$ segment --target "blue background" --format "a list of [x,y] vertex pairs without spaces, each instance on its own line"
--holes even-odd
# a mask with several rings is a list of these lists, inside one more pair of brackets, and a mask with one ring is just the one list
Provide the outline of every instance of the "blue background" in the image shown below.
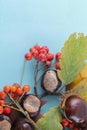
[[[76,32],[82,32],[87,35],[87,0],[0,0],[0,88],[4,88],[2,87],[7,84],[10,85],[14,83],[15,82],[20,83],[21,72],[23,64],[24,56],[24,55],[29,49],[31,47],[35,44],[38,43],[41,45],[45,45],[49,47],[51,52],[54,53],[61,50],[65,40],[68,38],[71,33]],[[34,61],[31,61],[26,64],[25,74],[23,84],[30,84],[31,88],[31,92],[33,92],[33,75]],[[50,96],[50,100],[48,104],[42,108],[43,112],[48,110],[48,108],[54,105],[58,104],[58,99],[51,97]]]

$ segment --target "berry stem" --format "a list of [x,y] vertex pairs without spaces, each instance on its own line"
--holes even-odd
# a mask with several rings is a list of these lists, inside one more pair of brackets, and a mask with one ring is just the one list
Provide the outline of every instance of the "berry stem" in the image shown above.
[[38,72],[46,67],[44,63],[38,70]]
[[10,105],[4,104],[3,107],[9,107],[15,110],[20,112],[20,110],[19,109],[14,107]]
[[22,86],[24,76],[25,68],[26,60],[24,59],[22,70],[20,82],[20,86]]
[[20,97],[17,102],[20,103],[21,100],[25,94],[25,93],[24,91]]
[[37,85],[37,79],[38,69],[39,61],[36,61],[36,64],[34,74],[34,92],[36,96],[38,96]]

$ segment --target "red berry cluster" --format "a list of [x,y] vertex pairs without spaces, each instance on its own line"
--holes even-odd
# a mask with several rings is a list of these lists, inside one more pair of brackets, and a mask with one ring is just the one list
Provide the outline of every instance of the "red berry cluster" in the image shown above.
[[0,94],[0,114],[4,114],[9,115],[11,112],[11,108],[6,106],[5,108],[4,105],[6,104],[5,100],[7,96],[7,94],[3,91],[1,91]]
[[26,93],[30,91],[30,86],[29,85],[25,85],[21,88],[19,84],[15,83],[11,86],[7,86],[9,85],[4,86],[4,91],[5,93],[9,93],[11,97],[15,99],[16,100],[18,100],[22,94]]
[[46,66],[50,66],[51,62],[54,58],[54,55],[53,54],[49,52],[49,48],[46,46],[42,46],[42,47],[38,45],[33,46],[35,47],[30,48],[29,52],[25,54],[25,59],[27,60],[31,60],[32,58],[32,57],[37,60],[41,62],[44,62]]
[[6,99],[8,97],[8,93],[14,100],[18,100],[21,96],[23,94],[25,94],[30,91],[30,86],[29,85],[25,85],[21,88],[19,84],[16,83],[11,86],[7,85],[4,86],[3,91],[0,92],[0,114],[4,114],[8,115],[11,113],[12,109],[9,107],[11,106],[7,104]]
[[65,127],[67,127],[74,130],[78,130],[80,129],[73,124],[73,123],[68,121],[68,120],[64,118],[63,120],[62,118],[61,124]]

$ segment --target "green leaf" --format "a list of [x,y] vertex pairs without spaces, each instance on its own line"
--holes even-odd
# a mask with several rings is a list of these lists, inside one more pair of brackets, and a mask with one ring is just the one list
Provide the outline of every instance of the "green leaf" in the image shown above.
[[37,122],[37,124],[41,130],[62,130],[62,125],[60,123],[62,119],[62,116],[60,111],[58,107],[55,107],[51,108],[48,112],[44,114],[42,118],[40,118]]
[[61,70],[58,70],[58,75],[62,82],[66,85],[71,83],[78,75],[84,67],[86,63],[85,60],[86,62],[87,56],[87,36],[84,36],[84,35],[80,33],[77,36],[76,33],[75,33],[73,34],[72,34],[66,42],[65,41],[64,47],[63,47],[61,52],[62,56],[61,61],[60,59],[60,64]]
[[87,103],[87,78],[83,80],[82,80],[75,86],[73,86],[75,87],[71,89],[70,92],[73,92],[80,95]]

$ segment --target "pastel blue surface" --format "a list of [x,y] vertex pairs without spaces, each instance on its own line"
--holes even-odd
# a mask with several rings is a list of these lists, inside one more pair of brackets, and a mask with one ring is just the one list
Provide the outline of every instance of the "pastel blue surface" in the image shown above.
[[[62,45],[63,46],[64,42],[72,32],[82,32],[87,35],[87,0],[0,0],[0,88],[2,89],[3,86],[7,84],[11,85],[15,82],[20,83],[21,72],[24,58],[24,55],[29,49],[31,47],[35,44],[38,43],[41,45],[45,45],[49,47],[52,53],[54,53],[61,50]],[[23,84],[28,84],[32,87],[31,92],[33,92],[33,75],[34,61],[32,61],[27,63],[25,73]],[[45,106],[42,109],[43,112],[48,110],[48,108],[59,103],[57,98],[50,97],[50,102]]]

